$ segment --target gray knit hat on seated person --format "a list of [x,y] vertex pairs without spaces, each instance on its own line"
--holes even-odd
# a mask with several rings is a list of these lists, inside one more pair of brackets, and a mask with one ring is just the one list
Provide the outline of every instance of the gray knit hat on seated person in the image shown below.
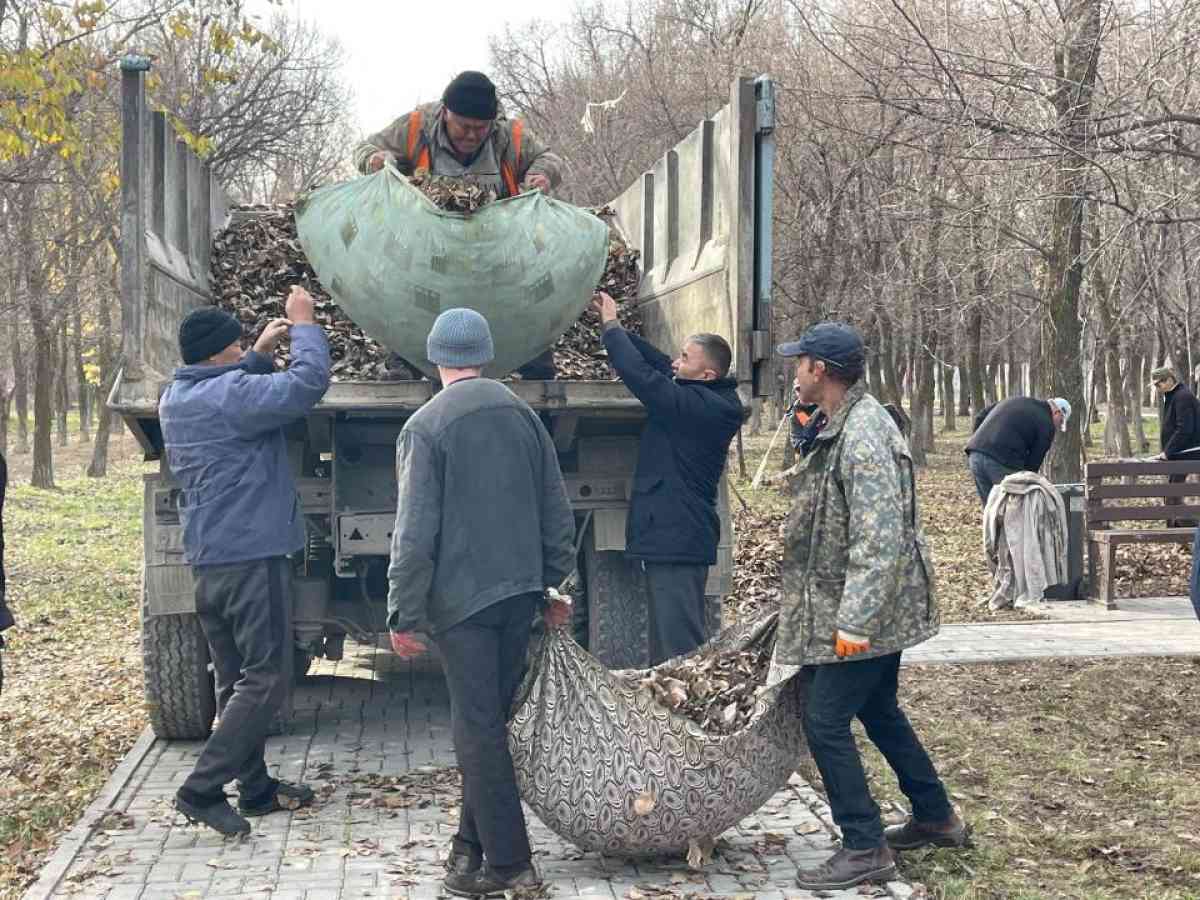
[[493,341],[488,323],[484,316],[474,310],[463,308],[454,308],[443,311],[436,319],[427,339],[427,358],[431,363],[448,368],[480,368],[494,359]]

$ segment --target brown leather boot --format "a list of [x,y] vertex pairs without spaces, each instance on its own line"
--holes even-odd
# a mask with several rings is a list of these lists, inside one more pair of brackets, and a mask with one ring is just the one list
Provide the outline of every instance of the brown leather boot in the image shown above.
[[867,881],[886,882],[896,877],[896,870],[891,850],[885,846],[863,850],[841,849],[824,862],[814,868],[798,870],[796,882],[800,888],[810,891],[830,891],[848,888]]
[[917,821],[911,815],[904,823],[885,827],[884,835],[889,847],[895,850],[911,850],[927,846],[948,847],[964,847],[970,844],[970,829],[957,813],[952,813],[951,817],[943,822],[931,823]]

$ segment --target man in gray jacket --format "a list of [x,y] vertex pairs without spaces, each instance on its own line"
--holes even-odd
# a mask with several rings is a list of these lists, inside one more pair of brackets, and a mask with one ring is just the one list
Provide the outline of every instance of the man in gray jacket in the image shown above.
[[[489,897],[539,885],[505,735],[509,709],[521,678],[532,622],[543,601],[545,587],[557,587],[574,568],[574,521],[553,442],[535,412],[501,383],[481,377],[482,367],[494,358],[490,328],[482,315],[469,309],[450,309],[439,315],[427,339],[427,358],[438,366],[443,389],[404,424],[397,446],[398,505],[389,566],[388,624],[395,652],[406,659],[426,649],[413,633],[419,630],[431,635],[441,652],[451,700],[453,737],[463,784],[460,822],[447,862],[446,891],[462,897]],[[567,611],[557,604],[545,612],[548,624],[563,625]]]
[[[169,469],[183,491],[180,506],[185,554],[194,574],[196,610],[210,649],[216,677],[219,720],[192,772],[176,792],[175,807],[191,821],[201,822],[228,836],[251,831],[245,818],[312,803],[313,790],[270,777],[264,758],[266,733],[289,691],[293,656],[290,635],[292,553],[301,549],[306,538],[282,427],[304,416],[323,396],[329,384],[330,358],[326,336],[313,319],[313,300],[302,288],[294,287],[286,302],[287,318],[270,321],[250,352],[241,352],[242,326],[233,316],[212,306],[193,311],[180,323],[179,340],[183,363],[158,403]],[[278,341],[291,330],[291,366],[277,373],[271,356]],[[239,789],[238,812],[230,807],[222,787],[235,778]]]

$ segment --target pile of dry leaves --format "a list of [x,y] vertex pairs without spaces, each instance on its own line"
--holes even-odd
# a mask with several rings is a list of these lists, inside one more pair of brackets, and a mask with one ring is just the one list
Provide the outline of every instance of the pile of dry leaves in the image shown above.
[[[259,206],[240,210],[234,222],[214,238],[210,268],[210,283],[214,302],[240,320],[246,340],[253,340],[273,318],[285,317],[284,303],[292,285],[302,285],[315,299],[315,317],[330,339],[333,380],[376,380],[413,376],[412,371],[377,342],[366,336],[325,291],[307,260],[297,237],[293,204],[286,204],[274,207]],[[285,340],[276,350],[276,360],[286,363],[289,343]]]
[[699,724],[708,733],[729,734],[739,731],[747,724],[753,713],[757,689],[764,683],[771,659],[771,645],[765,645],[735,653],[694,656],[675,666],[661,666],[650,671],[639,683],[660,702]]
[[[293,203],[270,206],[239,207],[233,223],[214,238],[210,269],[210,280],[214,302],[240,320],[246,340],[253,340],[270,320],[284,316],[284,301],[292,285],[302,285],[316,300],[316,321],[325,328],[330,340],[333,381],[367,381],[421,379],[421,374],[362,331],[342,310],[321,285],[297,238]],[[558,378],[604,380],[615,377],[606,360],[598,315],[589,309],[553,346]],[[638,252],[629,247],[612,231],[606,268],[597,287],[617,299],[621,325],[636,333],[641,333],[641,317],[635,307],[638,282]],[[494,193],[473,183],[433,176],[417,176],[412,182],[443,210],[471,213],[495,199]],[[289,347],[286,339],[276,350],[277,362],[287,363]],[[611,218],[611,209],[595,210],[600,218]]]
[[780,598],[783,545],[780,531],[787,514],[781,511],[762,511],[751,509],[738,509],[734,514],[734,530],[735,534],[733,592],[725,598],[724,619],[727,623],[749,621],[778,606]]

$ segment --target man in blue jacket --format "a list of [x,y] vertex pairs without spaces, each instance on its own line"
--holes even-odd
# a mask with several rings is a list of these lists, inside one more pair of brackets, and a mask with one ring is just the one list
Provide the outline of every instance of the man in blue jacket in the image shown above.
[[626,553],[640,569],[650,605],[650,665],[696,649],[707,640],[704,591],[709,566],[715,563],[720,533],[717,494],[729,447],[743,420],[743,408],[736,392],[736,380],[727,376],[733,353],[725,340],[716,334],[695,334],[687,339],[675,361],[619,324],[615,301],[602,291],[593,302],[603,324],[603,339],[610,362],[626,386],[644,405],[649,416],[641,438],[626,532]]
[[[303,288],[293,287],[285,306],[287,318],[270,321],[250,352],[241,353],[241,326],[234,317],[212,306],[191,312],[178,330],[183,363],[160,400],[159,413],[170,471],[182,489],[180,509],[185,554],[194,574],[196,609],[210,649],[216,676],[219,722],[175,798],[175,807],[191,821],[203,823],[228,836],[251,831],[246,818],[312,803],[313,791],[305,785],[280,782],[269,775],[264,757],[266,732],[290,690],[292,656],[290,629],[292,567],[288,555],[303,548],[305,528],[290,467],[283,427],[302,417],[322,398],[329,384],[330,358],[326,336],[313,319],[313,300]],[[291,366],[285,371],[275,371],[271,355],[282,336],[291,331]],[[235,778],[239,789],[238,812],[229,805],[222,787]]]

